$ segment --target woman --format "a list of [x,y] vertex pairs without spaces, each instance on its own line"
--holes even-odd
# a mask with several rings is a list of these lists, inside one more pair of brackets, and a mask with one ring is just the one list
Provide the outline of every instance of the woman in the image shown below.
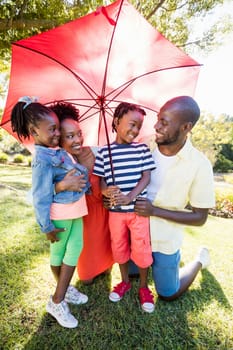
[[[60,121],[61,129],[61,135],[60,144],[67,152],[71,154],[76,161],[87,168],[89,173],[89,180],[91,184],[91,193],[86,195],[86,198],[88,210],[88,215],[83,217],[83,248],[78,260],[77,269],[79,277],[85,284],[89,284],[93,282],[94,277],[106,271],[112,267],[113,261],[111,248],[110,235],[108,224],[108,212],[103,206],[99,182],[99,177],[92,174],[95,159],[95,155],[98,149],[89,147],[82,147],[83,141],[82,132],[78,123],[78,111],[74,106],[69,103],[57,103],[51,107],[58,117]],[[61,182],[56,187],[56,191],[61,191],[66,189],[62,186],[66,185]]]

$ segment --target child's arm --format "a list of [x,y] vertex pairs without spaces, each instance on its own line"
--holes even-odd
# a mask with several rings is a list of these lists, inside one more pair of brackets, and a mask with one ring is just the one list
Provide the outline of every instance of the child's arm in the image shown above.
[[57,233],[56,229],[50,218],[50,211],[51,205],[53,201],[53,195],[54,190],[53,185],[53,175],[52,168],[51,164],[41,161],[33,165],[32,170],[32,186],[33,204],[37,223],[38,223],[42,232],[46,234],[51,234]]
[[126,195],[121,192],[117,193],[114,194],[114,205],[127,205],[133,201],[145,188],[149,183],[150,181],[151,170],[147,170],[142,173],[142,176],[140,180],[133,190],[131,191]]
[[129,202],[132,202],[135,198],[136,200],[137,195],[141,193],[146,187],[149,184],[151,175],[151,171],[149,170],[142,172],[142,176],[140,180],[134,189],[129,193],[128,193],[127,197],[129,198]]
[[106,181],[105,180],[103,177],[100,177],[100,187],[102,195],[106,197],[110,197],[108,194]]

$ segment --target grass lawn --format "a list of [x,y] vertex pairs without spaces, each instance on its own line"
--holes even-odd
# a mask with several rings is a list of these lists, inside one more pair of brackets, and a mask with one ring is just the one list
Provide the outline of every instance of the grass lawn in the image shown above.
[[26,193],[30,186],[31,169],[26,167],[0,165],[0,274],[0,349],[53,350],[73,349],[100,350],[130,350],[201,349],[233,349],[233,273],[233,220],[213,217],[209,217],[208,221],[202,228],[188,228],[182,251],[182,265],[193,259],[200,245],[207,245],[211,250],[212,263],[209,269],[201,272],[188,292],[179,299],[170,303],[159,300],[156,295],[153,283],[150,277],[149,283],[155,295],[156,307],[154,314],[145,314],[140,308],[137,295],[138,281],[134,280],[132,289],[121,302],[114,304],[107,299],[112,285],[119,281],[120,277],[117,265],[114,265],[111,275],[104,275],[97,278],[92,286],[83,286],[75,275],[73,282],[80,290],[89,296],[89,303],[81,306],[71,306],[72,313],[79,319],[79,327],[72,330],[63,328],[44,310],[49,296],[53,292],[55,285],[49,266],[49,245],[40,232],[35,222],[32,207],[25,201]]

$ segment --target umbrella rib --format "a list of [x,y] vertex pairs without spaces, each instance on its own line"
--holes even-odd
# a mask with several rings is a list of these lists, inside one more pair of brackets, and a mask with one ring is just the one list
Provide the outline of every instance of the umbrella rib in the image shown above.
[[[41,52],[35,49],[33,49],[18,43],[13,43],[12,45],[20,47],[31,51],[41,55],[57,63],[62,66],[70,72],[80,83],[89,95],[94,99],[98,96],[97,95],[95,91],[79,76],[68,67],[64,64],[56,59],[52,57],[47,54]],[[93,95],[91,94],[92,92],[93,94]]]
[[115,95],[114,95],[112,99],[109,100],[108,104],[111,102],[125,90],[137,80],[145,76],[162,71],[164,71],[174,69],[189,68],[195,67],[202,66],[202,64],[195,64],[191,65],[185,65],[177,67],[178,66],[163,68],[156,70],[151,71],[137,76],[124,83],[113,90],[106,95],[106,97],[108,97],[114,93],[119,90],[119,92]]
[[[58,102],[70,102],[73,104],[78,106],[87,108],[87,109],[83,114],[79,116],[79,121],[82,121],[91,117],[97,113],[98,111],[99,113],[99,108],[100,108],[97,102],[96,102],[92,105],[81,103],[76,103],[72,101],[93,101],[93,98],[89,99],[85,99],[71,98],[64,98],[66,99],[60,99],[55,101]],[[88,114],[90,110],[95,109],[95,112],[94,112],[86,118],[82,118],[87,114]],[[54,102],[53,100],[51,101],[46,102],[46,105],[49,105]]]
[[[82,103],[84,104],[73,102],[76,101],[92,101],[92,99],[83,99],[71,98],[68,98],[64,99],[60,99],[55,101],[59,103],[62,102],[70,102],[74,105],[83,107],[88,108],[86,112],[79,116],[79,122],[81,122],[88,119],[92,117],[99,112],[99,105],[96,103],[91,106],[90,106],[87,104]],[[96,110],[91,114],[87,114],[89,115],[87,117],[83,117],[91,110],[94,109]],[[45,103],[45,105],[49,105],[48,106],[53,103],[54,103],[54,100],[53,100]],[[105,112],[106,112],[111,116],[113,115],[107,111],[107,106],[105,106]],[[110,106],[108,109],[111,110],[113,109]]]

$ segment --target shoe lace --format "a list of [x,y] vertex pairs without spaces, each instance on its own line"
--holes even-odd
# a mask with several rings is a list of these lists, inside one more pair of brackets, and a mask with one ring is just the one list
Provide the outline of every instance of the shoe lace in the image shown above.
[[60,315],[67,319],[68,317],[69,319],[70,312],[69,308],[66,302],[64,301],[62,301],[59,306],[59,307],[58,311]]
[[114,287],[113,292],[115,292],[119,294],[120,295],[122,295],[125,291],[127,288],[128,290],[129,284],[127,284],[127,283],[123,281],[123,282],[120,283]]
[[68,295],[71,297],[76,297],[80,295],[80,293],[75,287],[71,286],[70,285],[67,291]]
[[154,303],[153,298],[152,292],[151,292],[149,288],[141,288],[140,291],[140,300],[142,304],[147,302],[148,303]]

